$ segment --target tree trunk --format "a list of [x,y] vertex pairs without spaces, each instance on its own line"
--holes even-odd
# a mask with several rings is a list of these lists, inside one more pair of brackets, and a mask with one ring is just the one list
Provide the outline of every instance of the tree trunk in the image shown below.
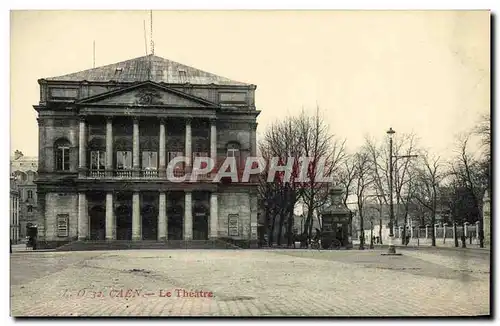
[[283,209],[281,209],[279,215],[279,226],[278,233],[277,237],[278,237],[277,241],[277,245],[280,246],[281,244],[282,239],[282,235],[283,227],[285,219],[285,214]]
[[379,230],[379,243],[382,244],[383,244],[382,239],[382,219],[380,219],[379,222],[380,223]]
[[457,247],[459,246],[457,232],[457,226],[453,218],[453,222],[454,238],[454,246]]
[[436,245],[436,236],[435,232],[436,216],[435,211],[432,212],[431,222],[432,226],[431,224],[432,233],[431,231],[432,242],[432,246],[435,247]]
[[408,223],[407,219],[408,215],[408,211],[406,209],[405,213],[403,222],[404,222],[402,233],[402,243],[403,245],[407,245],[406,237],[407,235],[406,231],[406,227]]
[[361,231],[360,241],[359,250],[364,250],[364,243],[365,241],[363,220],[363,216],[361,207],[359,208],[360,226],[360,233]]
[[275,215],[273,211],[271,221],[272,221],[271,225],[269,229],[268,242],[268,246],[272,247],[274,238],[274,233],[276,221],[276,213]]

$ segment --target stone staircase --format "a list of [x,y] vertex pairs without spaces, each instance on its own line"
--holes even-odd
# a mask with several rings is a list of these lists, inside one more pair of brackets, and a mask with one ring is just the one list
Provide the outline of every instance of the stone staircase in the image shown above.
[[161,241],[149,240],[133,241],[127,240],[101,241],[97,240],[75,241],[66,244],[56,248],[56,251],[85,251],[108,250],[144,250],[189,249],[241,249],[240,247],[222,240],[173,240]]

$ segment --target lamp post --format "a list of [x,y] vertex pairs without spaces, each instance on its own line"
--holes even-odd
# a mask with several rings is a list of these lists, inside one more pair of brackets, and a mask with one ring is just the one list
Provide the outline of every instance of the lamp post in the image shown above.
[[413,158],[419,155],[403,155],[397,156],[393,155],[393,136],[396,132],[391,128],[386,132],[389,136],[389,181],[390,203],[390,217],[389,228],[390,228],[388,253],[387,254],[391,255],[395,255],[396,251],[395,247],[393,243],[394,237],[394,216],[393,193],[393,178],[394,168],[393,164],[400,158]]
[[393,139],[393,134],[396,132],[391,128],[386,132],[389,136],[389,175],[389,181],[390,203],[390,215],[389,230],[389,243],[388,254],[396,254],[395,247],[393,243],[394,233],[394,218],[393,195]]

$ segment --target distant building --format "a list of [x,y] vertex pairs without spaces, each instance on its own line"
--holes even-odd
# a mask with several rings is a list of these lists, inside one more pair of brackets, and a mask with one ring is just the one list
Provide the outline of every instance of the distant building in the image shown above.
[[19,233],[20,239],[26,237],[26,230],[29,225],[36,226],[38,216],[37,197],[37,188],[34,182],[37,178],[38,162],[38,158],[33,156],[24,156],[22,152],[16,150],[10,161],[10,166],[11,176],[13,179],[16,186],[19,198]]
[[20,238],[19,215],[19,192],[14,177],[11,177],[10,180],[10,239],[13,243],[17,243]]

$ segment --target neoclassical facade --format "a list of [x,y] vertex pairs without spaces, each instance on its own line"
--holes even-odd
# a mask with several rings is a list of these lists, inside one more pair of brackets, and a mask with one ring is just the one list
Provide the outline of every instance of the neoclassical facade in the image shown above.
[[[255,85],[238,82],[155,56],[151,55],[58,77],[40,79],[40,104],[33,106],[38,113],[39,133],[39,161],[37,186],[39,211],[38,236],[48,246],[79,240],[157,240],[203,240],[223,237],[257,243],[257,182],[230,182],[226,179],[214,182],[212,172],[201,175],[195,183],[189,181],[196,157],[209,157],[219,164],[229,156],[235,158],[240,173],[247,157],[256,155],[256,119],[259,113],[254,102]],[[187,158],[185,162],[173,168],[173,175],[188,177],[186,182],[175,182],[168,177],[167,165],[179,155]]]

